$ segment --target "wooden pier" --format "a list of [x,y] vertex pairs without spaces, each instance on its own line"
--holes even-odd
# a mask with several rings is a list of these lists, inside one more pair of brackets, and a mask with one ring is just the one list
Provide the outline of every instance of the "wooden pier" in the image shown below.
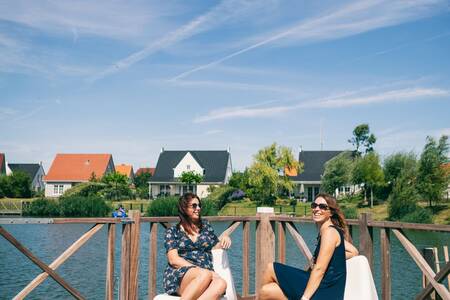
[[[148,286],[148,299],[152,299],[156,294],[156,280],[157,268],[157,239],[159,227],[167,228],[178,221],[178,217],[141,217],[140,211],[130,211],[130,217],[125,219],[109,218],[59,218],[49,219],[1,218],[0,224],[62,224],[93,224],[92,228],[85,233],[56,259],[48,265],[44,263],[0,225],[0,234],[43,271],[17,294],[13,299],[23,299],[35,288],[47,278],[51,277],[76,299],[89,299],[89,295],[83,295],[57,274],[57,269],[104,226],[108,227],[108,242],[105,251],[107,258],[105,285],[106,285],[105,298],[109,300],[114,299],[114,263],[116,227],[121,226],[122,236],[121,241],[120,300],[138,299],[139,289],[138,284],[139,260],[148,259],[149,263]],[[242,231],[242,287],[240,299],[254,299],[258,296],[250,293],[250,242],[255,241],[255,286],[257,292],[260,285],[260,278],[267,263],[275,261],[286,262],[286,234],[290,234],[308,263],[306,267],[312,264],[312,254],[295,224],[313,222],[311,218],[296,217],[259,213],[254,216],[244,217],[204,217],[210,221],[229,222],[229,226],[223,233],[231,234],[240,227]],[[359,230],[359,254],[366,255],[373,270],[374,227],[380,229],[381,269],[381,299],[391,299],[391,274],[397,270],[391,270],[391,239],[396,238],[411,257],[426,280],[426,285],[414,299],[428,299],[433,292],[439,298],[450,300],[449,288],[442,283],[450,274],[450,264],[447,253],[445,266],[436,272],[402,230],[450,232],[450,225],[439,225],[373,221],[370,214],[362,214],[358,220],[348,220],[351,234],[355,229]],[[147,226],[150,233],[149,244],[149,253],[140,253],[140,226]],[[255,236],[251,237],[250,222],[256,222]]]

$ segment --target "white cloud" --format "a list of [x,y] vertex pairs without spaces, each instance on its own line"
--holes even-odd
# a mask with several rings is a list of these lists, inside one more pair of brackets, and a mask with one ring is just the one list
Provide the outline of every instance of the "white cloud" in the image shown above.
[[0,120],[3,120],[11,116],[13,116],[18,112],[15,110],[10,108],[4,107],[0,107]]
[[287,28],[259,37],[251,37],[250,40],[259,40],[248,46],[212,62],[197,67],[174,76],[171,80],[177,80],[185,77],[191,74],[217,65],[234,57],[269,44],[273,45],[282,46],[294,44],[301,44],[336,39],[406,22],[439,13],[448,8],[446,1],[442,0],[419,0],[407,1],[399,0],[395,1],[375,0],[362,1],[358,0],[337,10],[326,15],[308,19],[301,22],[291,27]]

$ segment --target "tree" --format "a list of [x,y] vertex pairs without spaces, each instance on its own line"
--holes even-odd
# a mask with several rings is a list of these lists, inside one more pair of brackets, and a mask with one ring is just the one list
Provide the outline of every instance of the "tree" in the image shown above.
[[32,196],[31,181],[30,177],[27,173],[19,171],[17,171],[8,176],[0,176],[0,187],[1,193],[4,196],[12,198],[29,198]]
[[370,190],[371,194],[371,200],[370,205],[372,209],[373,205],[373,191],[374,187],[384,185],[384,176],[382,168],[381,169],[379,158],[377,154],[372,151],[363,157],[357,158],[353,171],[353,182],[356,184],[364,184],[364,190],[365,200],[367,203],[367,190],[371,189]]
[[383,170],[386,183],[387,194],[390,194],[396,182],[405,174],[416,181],[417,174],[417,170],[418,166],[416,156],[413,152],[405,153],[400,152],[391,155],[385,158],[384,163]]
[[370,133],[370,129],[368,124],[361,124],[357,126],[356,126],[354,130],[353,131],[353,137],[347,141],[350,143],[355,147],[355,154],[359,156],[362,154],[363,147],[365,153],[373,152],[373,146],[376,142],[376,138],[374,134]]
[[293,184],[285,172],[286,168],[300,172],[301,166],[299,162],[295,159],[291,149],[283,146],[278,146],[275,142],[273,144],[258,151],[254,158],[254,162],[248,171],[249,177],[249,183],[252,187],[249,193],[253,199],[257,201],[260,204],[273,204],[276,196],[281,190],[285,190],[292,192],[293,188]]
[[328,161],[325,165],[325,169],[321,181],[321,188],[326,192],[330,194],[335,194],[336,189],[344,186],[350,183],[352,178],[353,161],[351,153],[347,152],[344,152]]
[[121,199],[128,198],[132,195],[131,190],[129,185],[129,181],[127,176],[117,172],[113,172],[107,174],[102,177],[101,182],[107,184],[103,191],[105,198],[110,199],[117,200]]
[[249,172],[247,168],[244,172],[233,172],[228,184],[231,187],[242,190],[244,192],[251,187],[249,181]]
[[203,176],[200,174],[194,171],[185,171],[181,173],[180,181],[184,183],[189,187],[196,185],[202,182],[203,180]]
[[397,177],[393,185],[393,189],[389,196],[388,201],[388,218],[391,220],[399,220],[408,215],[415,212],[417,209],[417,202],[419,199],[419,195],[415,187],[415,179],[412,174],[405,169],[403,169]]
[[136,189],[136,193],[139,198],[144,199],[148,199],[149,197],[149,181],[152,175],[152,174],[148,172],[144,172],[137,175],[135,176],[133,182]]
[[435,139],[428,136],[426,144],[421,154],[419,162],[417,187],[420,194],[425,198],[429,200],[429,205],[431,208],[433,200],[435,202],[440,200],[449,183],[449,176],[441,165],[447,161],[447,154],[449,150],[448,137],[449,136],[443,135],[437,144]]

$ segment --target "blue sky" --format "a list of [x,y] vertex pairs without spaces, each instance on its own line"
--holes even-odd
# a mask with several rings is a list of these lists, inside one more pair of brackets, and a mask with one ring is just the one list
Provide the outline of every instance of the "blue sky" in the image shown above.
[[297,155],[300,146],[306,150],[320,150],[323,135],[323,149],[331,150],[350,149],[348,141],[354,126],[367,122],[378,139],[375,148],[384,156],[397,151],[421,151],[427,135],[438,137],[450,133],[450,7],[448,1],[434,0],[390,1],[370,0],[347,1],[249,0],[198,1],[30,1],[0,1],[0,149],[10,162],[43,162],[47,170],[56,153],[112,153],[115,163],[131,163],[136,168],[155,165],[161,149],[231,149],[234,169],[242,169],[251,164],[253,155],[259,149],[274,142],[291,147]]

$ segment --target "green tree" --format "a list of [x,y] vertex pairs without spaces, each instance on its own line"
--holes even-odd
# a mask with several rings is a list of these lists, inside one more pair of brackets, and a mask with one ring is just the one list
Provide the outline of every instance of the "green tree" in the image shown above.
[[245,192],[246,191],[251,187],[249,181],[249,172],[247,168],[245,171],[241,172],[233,172],[228,184],[231,188],[232,187],[236,189],[239,189]]
[[32,195],[31,182],[31,178],[27,173],[19,171],[14,172],[6,178],[7,191],[6,196],[13,198],[30,198]]
[[276,196],[281,190],[285,190],[292,192],[293,188],[293,184],[290,179],[285,173],[286,168],[300,172],[301,166],[299,162],[295,159],[291,149],[283,146],[278,146],[275,142],[273,144],[258,151],[254,158],[254,162],[248,171],[249,173],[249,183],[252,187],[249,193],[253,199],[257,201],[260,204],[273,204]]
[[129,181],[127,176],[116,172],[112,172],[103,176],[101,180],[102,183],[106,184],[106,188],[102,191],[104,198],[111,200],[118,200],[132,197],[132,193],[129,185]]
[[400,153],[395,153],[385,158],[384,163],[383,170],[386,183],[386,192],[388,196],[390,194],[395,184],[404,174],[408,174],[409,177],[415,180],[417,176],[417,170],[418,166],[416,156],[413,152],[406,153],[398,152]]
[[374,134],[370,133],[370,129],[368,124],[361,124],[357,126],[356,126],[353,131],[353,137],[347,141],[350,143],[355,147],[355,153],[359,156],[362,154],[363,148],[365,153],[373,152],[373,146],[376,142],[376,138]]
[[438,143],[434,138],[428,136],[426,144],[421,154],[419,162],[417,188],[422,197],[428,199],[430,208],[432,205],[433,200],[435,203],[441,199],[444,192],[447,188],[449,183],[449,176],[442,167],[442,164],[446,162],[449,149],[448,136],[445,135],[440,138]]
[[343,152],[326,163],[324,173],[322,177],[321,184],[321,188],[326,192],[330,194],[335,194],[336,188],[342,187],[351,183],[352,177],[353,164],[354,164],[351,152]]
[[[200,174],[194,171],[183,171],[180,177],[180,181],[184,183],[189,187],[193,187],[203,181],[203,176]],[[196,191],[195,190],[194,187],[192,190]]]
[[135,175],[133,182],[136,189],[136,193],[139,198],[144,199],[148,199],[149,197],[149,181],[152,175],[153,174],[146,172],[144,172],[140,174],[136,176]]
[[379,157],[376,153],[371,152],[363,157],[357,158],[354,166],[353,173],[353,183],[358,184],[363,184],[364,188],[365,202],[367,202],[367,191],[370,190],[371,196],[371,200],[370,205],[372,209],[373,205],[373,190],[376,186],[380,186],[384,185],[384,176],[383,171],[380,164]]
[[417,208],[417,202],[419,199],[419,195],[415,187],[415,179],[411,173],[407,170],[403,170],[399,176],[397,176],[393,186],[392,192],[390,194],[388,200],[388,218],[391,220],[399,220],[410,214],[414,213]]

